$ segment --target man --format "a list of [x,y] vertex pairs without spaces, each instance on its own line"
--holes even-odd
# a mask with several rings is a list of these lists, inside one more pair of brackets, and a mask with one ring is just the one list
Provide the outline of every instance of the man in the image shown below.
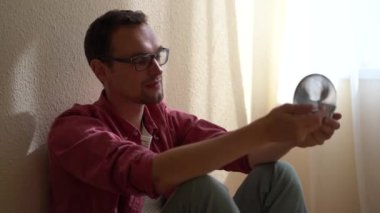
[[[50,162],[51,198],[51,212],[141,212],[145,203],[145,207],[154,200],[159,201],[159,211],[167,212],[306,212],[301,188],[298,178],[289,165],[276,161],[294,147],[307,147],[321,144],[330,137],[339,126],[338,120],[341,116],[337,113],[331,118],[322,118],[321,113],[314,113],[312,106],[286,104],[273,109],[269,114],[242,128],[229,132],[218,126],[189,114],[171,109],[163,103],[162,66],[168,61],[169,49],[162,47],[152,30],[147,23],[146,17],[141,11],[112,10],[97,19],[90,25],[85,38],[85,52],[91,69],[104,86],[100,99],[92,105],[76,105],[59,116],[52,125],[48,141]],[[233,198],[229,197],[225,187],[206,173],[216,169],[222,169],[247,173],[247,177]]]

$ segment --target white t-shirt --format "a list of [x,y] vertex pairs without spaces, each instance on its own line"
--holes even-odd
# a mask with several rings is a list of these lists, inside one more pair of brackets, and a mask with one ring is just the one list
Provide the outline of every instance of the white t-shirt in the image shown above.
[[[162,198],[160,197],[156,199],[153,199],[147,196],[145,196],[144,199],[144,205],[142,211],[144,213],[159,213],[162,205]],[[149,149],[151,144],[152,139],[152,135],[148,132],[143,124],[142,125],[141,141],[143,146]]]

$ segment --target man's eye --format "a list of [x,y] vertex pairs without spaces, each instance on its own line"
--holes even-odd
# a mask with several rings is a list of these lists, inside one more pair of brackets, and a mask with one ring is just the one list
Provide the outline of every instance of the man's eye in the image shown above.
[[161,54],[156,54],[155,57],[156,60],[160,61],[161,57]]
[[133,61],[134,64],[145,64],[150,62],[151,58],[150,56],[143,56],[139,57],[136,57]]

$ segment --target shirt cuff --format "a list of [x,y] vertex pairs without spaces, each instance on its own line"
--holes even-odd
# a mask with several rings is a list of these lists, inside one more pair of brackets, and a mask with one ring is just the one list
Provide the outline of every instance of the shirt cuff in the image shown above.
[[130,174],[133,174],[132,180],[133,182],[132,184],[137,190],[142,192],[150,197],[154,198],[159,196],[155,189],[153,178],[153,161],[154,157],[158,154],[150,151],[146,151],[148,152],[141,153],[139,158],[138,156],[132,168],[134,171]]

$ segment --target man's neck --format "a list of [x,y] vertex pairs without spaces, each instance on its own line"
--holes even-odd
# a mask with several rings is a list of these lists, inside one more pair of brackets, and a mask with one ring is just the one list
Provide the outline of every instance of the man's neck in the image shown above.
[[118,115],[126,121],[133,125],[136,129],[141,130],[142,119],[144,110],[144,104],[140,104],[117,97],[119,96],[115,96],[108,94],[106,94],[108,99],[112,105]]

